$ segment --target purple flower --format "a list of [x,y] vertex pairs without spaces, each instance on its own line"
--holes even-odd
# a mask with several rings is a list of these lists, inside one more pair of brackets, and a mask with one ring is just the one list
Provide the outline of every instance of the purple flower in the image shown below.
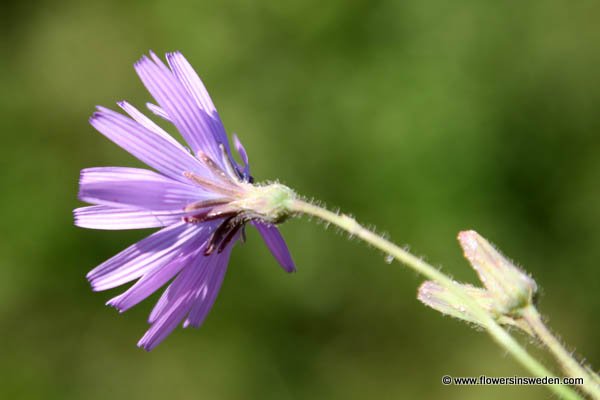
[[200,327],[214,302],[223,280],[233,245],[244,236],[245,225],[249,222],[259,231],[272,254],[288,273],[294,271],[295,267],[283,238],[275,225],[286,217],[278,205],[294,194],[282,185],[254,185],[249,169],[247,152],[235,135],[234,143],[243,165],[234,160],[222,122],[201,80],[180,52],[166,54],[168,67],[153,53],[140,59],[135,65],[135,70],[158,104],[147,104],[151,111],[174,125],[188,144],[190,149],[183,146],[149,118],[125,101],[117,103],[130,117],[99,106],[89,122],[102,134],[155,170],[119,167],[88,168],[81,171],[79,199],[95,205],[74,209],[75,224],[80,227],[111,230],[153,228],[163,228],[126,249],[89,272],[87,276],[94,291],[104,291],[136,280],[130,288],[107,303],[123,313],[171,281],[149,316],[150,328],[137,344],[148,352],[169,335],[182,320],[184,327]]

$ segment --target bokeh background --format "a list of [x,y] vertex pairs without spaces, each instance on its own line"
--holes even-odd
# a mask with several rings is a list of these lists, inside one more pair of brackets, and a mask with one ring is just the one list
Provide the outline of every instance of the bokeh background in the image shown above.
[[[82,167],[110,165],[139,166],[138,162],[93,130],[86,121],[97,104],[109,106],[125,98],[140,106],[150,100],[131,66],[146,51],[182,50],[204,79],[228,131],[238,133],[249,151],[254,175],[258,180],[277,179],[307,196],[347,211],[461,280],[476,281],[455,240],[458,230],[475,228],[532,273],[542,289],[540,308],[569,345],[599,368],[600,148],[600,1],[317,1],[249,2],[251,1],[39,1],[2,3],[0,11],[0,130],[2,137],[0,217],[3,225],[0,243],[0,398],[7,399],[372,399],[420,398],[427,399],[546,399],[552,396],[544,387],[446,387],[440,383],[441,375],[529,375],[484,334],[422,306],[414,297],[421,278],[397,264],[385,264],[384,255],[335,231],[304,220],[292,220],[282,227],[299,269],[289,276],[278,267],[255,232],[235,250],[221,293],[202,330],[178,330],[149,355],[134,345],[147,327],[146,318],[157,295],[122,316],[103,304],[120,290],[93,294],[85,280],[85,272],[150,232],[140,231],[111,232],[74,228],[70,210],[81,205],[76,199],[78,172]],[[543,354],[522,335],[520,339],[534,354]]]

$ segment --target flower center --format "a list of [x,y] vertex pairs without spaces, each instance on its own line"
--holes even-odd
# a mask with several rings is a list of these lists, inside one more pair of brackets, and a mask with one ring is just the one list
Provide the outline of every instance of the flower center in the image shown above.
[[204,255],[210,255],[215,251],[221,253],[241,229],[243,235],[245,223],[255,220],[270,224],[282,223],[290,214],[289,205],[295,197],[295,193],[286,186],[276,183],[261,185],[253,185],[253,179],[250,175],[242,173],[231,161],[225,150],[224,146],[220,144],[225,170],[220,167],[209,156],[202,152],[198,152],[197,158],[205,165],[212,176],[208,178],[200,176],[188,171],[184,172],[184,176],[203,189],[216,195],[215,199],[203,200],[188,204],[184,210],[190,213],[182,219],[188,223],[201,223],[214,220],[222,220],[207,242]]

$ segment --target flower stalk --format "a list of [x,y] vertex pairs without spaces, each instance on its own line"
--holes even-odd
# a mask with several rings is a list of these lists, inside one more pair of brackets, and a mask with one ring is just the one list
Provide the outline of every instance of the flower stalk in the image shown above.
[[595,399],[600,398],[600,384],[597,380],[592,371],[588,370],[578,362],[571,355],[545,325],[540,314],[534,306],[529,306],[522,310],[521,317],[529,326],[536,336],[549,350],[558,361],[562,367],[563,371],[571,377],[585,379],[581,386],[583,390]]
[[[389,241],[362,226],[353,218],[347,215],[335,213],[297,198],[288,203],[290,211],[298,215],[305,215],[318,218],[328,223],[335,225],[353,236],[357,237],[388,255],[446,289],[455,296],[468,311],[499,345],[505,349],[526,369],[536,377],[554,376],[551,372],[533,357],[509,334],[496,321],[481,305],[464,291],[461,285],[431,265]],[[562,398],[572,400],[581,398],[577,392],[567,385],[548,385],[549,389]]]

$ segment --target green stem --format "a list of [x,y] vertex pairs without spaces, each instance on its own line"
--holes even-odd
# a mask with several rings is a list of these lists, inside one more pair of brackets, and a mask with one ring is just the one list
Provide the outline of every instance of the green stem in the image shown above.
[[[335,225],[389,255],[412,269],[446,288],[462,300],[463,304],[470,309],[471,313],[476,316],[482,325],[497,343],[511,354],[518,362],[535,376],[540,377],[552,376],[554,375],[535,359],[510,335],[481,307],[469,296],[461,290],[460,286],[452,279],[424,261],[360,225],[356,220],[349,216],[342,214],[338,214],[299,199],[291,200],[288,207],[292,212],[316,217],[324,221]],[[562,385],[548,385],[550,389],[562,398],[571,400],[582,399],[574,390],[567,386]]]
[[600,387],[595,380],[582,365],[580,365],[543,323],[541,316],[534,306],[529,306],[522,311],[521,316],[527,323],[538,338],[550,351],[560,363],[565,373],[574,378],[583,378],[583,384],[579,386],[594,399],[600,399]]

